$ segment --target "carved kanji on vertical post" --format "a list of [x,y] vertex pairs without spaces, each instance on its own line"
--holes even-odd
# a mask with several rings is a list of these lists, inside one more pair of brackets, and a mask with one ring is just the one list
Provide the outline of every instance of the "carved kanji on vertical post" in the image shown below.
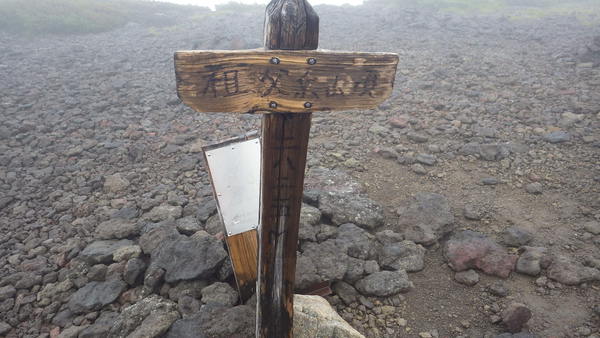
[[[257,337],[293,337],[293,304],[298,236],[304,177],[312,112],[298,114],[288,113],[267,114],[263,116],[262,147],[261,229],[259,233],[259,263],[257,293]],[[264,31],[265,49],[298,50],[315,50],[318,46],[319,18],[309,3],[304,0],[274,0],[267,6]],[[301,91],[293,95],[308,100],[306,93],[312,91],[309,76],[310,70],[307,70],[304,76],[298,79]]]

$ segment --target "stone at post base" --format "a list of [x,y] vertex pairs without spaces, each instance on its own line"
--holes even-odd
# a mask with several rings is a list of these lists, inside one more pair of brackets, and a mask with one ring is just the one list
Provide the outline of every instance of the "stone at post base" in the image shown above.
[[295,338],[314,338],[318,337],[345,338],[364,338],[364,336],[354,329],[345,321],[337,313],[325,299],[319,296],[301,295],[294,295],[294,320],[293,333]]

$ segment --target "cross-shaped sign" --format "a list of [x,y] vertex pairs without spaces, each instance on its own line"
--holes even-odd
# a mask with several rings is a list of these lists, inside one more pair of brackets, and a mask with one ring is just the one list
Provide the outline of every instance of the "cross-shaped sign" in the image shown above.
[[312,112],[372,108],[383,102],[392,92],[398,61],[397,54],[316,51],[318,44],[319,18],[306,0],[272,0],[267,7],[264,31],[265,50],[236,51],[183,51],[175,53],[175,65],[178,95],[183,102],[199,112],[263,112],[260,214],[257,296],[257,337],[291,337],[293,324],[293,299],[299,222],[308,142]]

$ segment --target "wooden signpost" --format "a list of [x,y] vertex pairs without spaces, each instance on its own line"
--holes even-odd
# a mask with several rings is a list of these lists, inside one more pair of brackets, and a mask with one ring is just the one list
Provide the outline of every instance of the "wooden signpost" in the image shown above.
[[[293,301],[299,221],[308,143],[312,112],[372,108],[383,102],[392,93],[398,59],[397,54],[316,51],[318,44],[319,18],[306,0],[272,0],[266,11],[264,39],[265,50],[231,51],[183,51],[175,53],[175,65],[178,95],[183,102],[199,112],[263,112],[260,215],[257,296],[257,337],[292,337],[293,317]],[[237,254],[230,245],[230,256]]]

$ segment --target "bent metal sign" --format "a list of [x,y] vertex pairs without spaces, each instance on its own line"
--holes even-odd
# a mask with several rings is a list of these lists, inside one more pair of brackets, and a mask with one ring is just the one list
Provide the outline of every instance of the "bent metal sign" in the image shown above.
[[259,111],[282,112],[305,112],[362,109],[369,109],[384,101],[392,93],[398,59],[397,54],[317,51],[276,51],[251,50],[247,51],[183,51],[175,53],[175,65],[178,95],[184,103],[200,112],[239,112],[243,113]]

